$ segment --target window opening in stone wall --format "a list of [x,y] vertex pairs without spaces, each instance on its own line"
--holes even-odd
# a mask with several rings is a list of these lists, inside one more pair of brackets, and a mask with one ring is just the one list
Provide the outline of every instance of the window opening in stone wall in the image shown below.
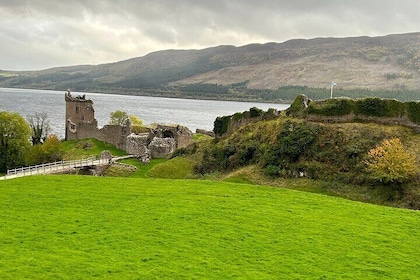
[[172,132],[170,131],[163,131],[163,138],[174,138],[174,136]]

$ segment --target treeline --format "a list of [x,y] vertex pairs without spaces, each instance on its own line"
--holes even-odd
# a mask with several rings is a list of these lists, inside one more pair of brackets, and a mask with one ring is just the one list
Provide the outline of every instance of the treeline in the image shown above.
[[17,113],[4,111],[0,111],[0,172],[5,172],[10,169],[27,165],[32,165],[62,160],[63,153],[61,142],[55,134],[49,134],[50,127],[47,114],[43,113],[36,113],[33,115],[29,115],[27,120]]
[[[275,90],[263,89],[251,89],[246,87],[247,81],[230,85],[224,85],[204,83],[191,84],[182,86],[177,89],[180,95],[189,98],[203,98],[227,100],[234,100],[253,101],[268,102],[291,103],[298,96],[303,94],[307,96],[312,100],[324,100],[330,98],[330,89],[322,88],[312,88],[305,86],[283,86]],[[386,99],[394,99],[405,102],[419,100],[420,98],[420,92],[412,90],[384,90],[354,89],[336,89],[334,93],[334,97],[346,97],[355,99],[371,97],[376,97]]]

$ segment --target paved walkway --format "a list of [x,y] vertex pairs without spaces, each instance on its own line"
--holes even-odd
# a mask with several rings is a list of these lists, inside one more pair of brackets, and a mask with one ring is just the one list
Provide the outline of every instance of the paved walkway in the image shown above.
[[64,161],[49,163],[32,166],[24,167],[8,170],[6,175],[0,178],[0,180],[10,179],[27,176],[58,173],[74,169],[90,166],[105,165],[120,160],[135,157],[132,155],[127,155],[129,156],[113,157],[111,161],[107,159],[101,159],[97,160],[93,158],[85,159],[82,160]]

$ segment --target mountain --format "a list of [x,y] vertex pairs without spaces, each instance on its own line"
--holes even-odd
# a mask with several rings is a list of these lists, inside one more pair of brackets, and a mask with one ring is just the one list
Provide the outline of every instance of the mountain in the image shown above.
[[293,87],[321,89],[329,89],[332,80],[338,84],[337,89],[348,90],[360,89],[374,91],[420,91],[420,33],[410,33],[375,37],[296,39],[280,43],[252,44],[240,47],[228,46],[220,46],[199,50],[169,50],[154,52],[144,56],[113,63],[97,65],[88,65],[54,68],[38,71],[12,72],[0,71],[0,87],[10,87],[64,90],[69,88],[75,91],[98,92],[199,98],[234,99],[252,99],[252,95],[275,91],[281,88]]

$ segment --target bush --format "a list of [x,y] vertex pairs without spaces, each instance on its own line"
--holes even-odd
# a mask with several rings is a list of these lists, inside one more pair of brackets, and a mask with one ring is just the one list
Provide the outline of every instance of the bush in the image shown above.
[[287,110],[287,113],[288,115],[296,117],[301,116],[304,114],[304,110],[306,109],[304,105],[308,103],[308,99],[305,95],[301,94],[299,95],[298,95],[290,106]]
[[278,135],[278,144],[272,148],[268,150],[264,158],[264,166],[274,165],[280,167],[286,167],[290,163],[297,162],[302,155],[308,152],[308,151],[314,142],[316,137],[315,131],[314,131],[305,123],[297,123],[289,121],[286,121],[283,125],[282,129]]
[[420,124],[420,102],[408,102],[407,105],[407,110],[409,120],[417,124]]
[[214,132],[216,136],[221,136],[227,132],[231,118],[231,116],[225,116],[221,117],[217,117],[215,121],[214,122]]
[[353,112],[355,106],[353,101],[354,100],[341,98],[342,99],[333,99],[325,100],[324,102],[320,103],[311,102],[308,107],[307,113],[310,114],[322,115],[327,116],[340,116],[349,114]]
[[381,117],[400,117],[405,115],[405,104],[394,100],[388,100],[377,98],[367,98],[361,99],[356,101],[357,109],[356,113],[368,116]]
[[308,107],[306,113],[309,114],[325,116],[342,116],[351,114],[378,117],[400,118],[408,114],[410,120],[420,125],[420,103],[416,102],[403,103],[396,100],[375,98],[366,98],[355,100],[344,98],[338,99],[330,99],[319,102],[311,102]]
[[386,139],[368,152],[368,157],[365,161],[367,172],[372,175],[373,179],[385,184],[394,183],[403,183],[408,181],[411,177],[415,175],[417,171],[415,163],[415,157],[405,151],[404,147],[399,138],[395,138],[391,139]]
[[272,165],[268,165],[264,170],[266,175],[275,176],[279,175],[280,170],[278,166]]
[[253,118],[259,117],[259,116],[263,114],[264,111],[258,108],[254,107],[250,108],[250,117]]
[[49,135],[44,144],[38,144],[31,146],[25,158],[26,164],[31,165],[39,164],[43,163],[54,162],[62,160],[64,152],[63,153],[62,145],[60,141],[57,136],[53,135]]

